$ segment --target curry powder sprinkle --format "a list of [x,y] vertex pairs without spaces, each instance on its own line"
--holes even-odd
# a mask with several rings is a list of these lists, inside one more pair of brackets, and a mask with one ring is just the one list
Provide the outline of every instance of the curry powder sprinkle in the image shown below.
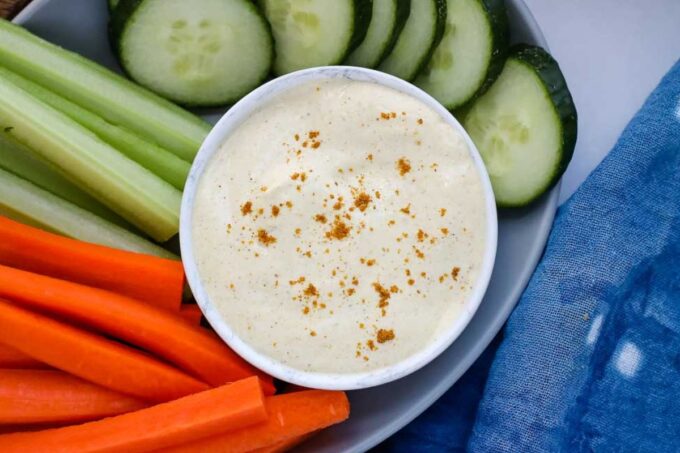
[[355,197],[354,202],[354,206],[360,210],[362,212],[364,212],[368,207],[368,206],[372,200],[370,196],[366,193],[365,192],[361,192]]
[[411,171],[411,166],[410,161],[405,158],[401,157],[397,162],[397,168],[399,172],[400,175],[403,176]]
[[348,237],[352,228],[344,222],[338,218],[336,218],[333,223],[331,230],[327,231],[325,235],[328,239],[342,240]]
[[258,241],[262,244],[266,246],[268,246],[272,244],[277,242],[277,238],[271,235],[264,229],[259,229],[258,232]]
[[243,216],[245,216],[251,213],[252,211],[252,202],[248,201],[242,205],[240,209]]
[[385,343],[385,342],[394,340],[395,336],[393,329],[385,330],[387,329],[379,329],[377,333],[377,340],[379,344]]

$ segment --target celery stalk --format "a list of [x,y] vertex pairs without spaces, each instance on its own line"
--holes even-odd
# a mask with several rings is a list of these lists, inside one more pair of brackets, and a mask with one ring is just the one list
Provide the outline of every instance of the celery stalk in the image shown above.
[[79,188],[57,172],[50,164],[41,160],[28,148],[9,138],[7,134],[0,130],[0,167],[58,196],[63,199],[91,212],[96,215],[125,228],[132,229],[131,225],[105,206]]
[[100,116],[113,124],[124,126],[144,138],[157,144],[191,162],[211,126],[196,116],[100,65],[79,55],[52,44],[5,20],[0,19],[0,64],[13,71],[43,86]]
[[15,175],[0,169],[0,213],[21,222],[25,223],[79,240],[108,246],[125,250],[170,258],[176,258],[176,256],[159,246],[95,215],[67,201],[62,199]]
[[30,148],[44,160],[50,163],[71,181],[122,217],[159,242],[165,241],[178,232],[181,192],[146,169],[121,154],[90,131],[60,112],[41,102],[0,75],[0,127],[14,139]]
[[182,191],[190,168],[190,164],[166,150],[154,144],[148,142],[123,128],[111,124],[97,115],[40,86],[29,80],[4,68],[0,67],[0,75],[38,99],[63,113],[90,130],[125,155],[151,171]]

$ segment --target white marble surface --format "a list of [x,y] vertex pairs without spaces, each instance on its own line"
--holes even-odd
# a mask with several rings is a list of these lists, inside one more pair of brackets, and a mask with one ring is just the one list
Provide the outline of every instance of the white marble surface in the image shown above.
[[575,100],[579,115],[579,136],[574,157],[564,177],[560,202],[566,200],[609,151],[615,143],[623,129],[662,77],[680,57],[680,0],[525,0],[542,28],[552,53],[560,63]]

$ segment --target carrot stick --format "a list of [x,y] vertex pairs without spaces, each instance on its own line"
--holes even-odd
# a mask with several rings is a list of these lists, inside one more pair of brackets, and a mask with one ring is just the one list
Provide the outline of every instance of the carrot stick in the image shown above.
[[25,310],[0,299],[0,342],[12,347],[38,360],[79,377],[107,388],[150,401],[166,401],[207,389],[206,385],[166,364],[132,348],[100,336]]
[[208,390],[173,401],[137,411],[84,424],[35,432],[0,435],[0,450],[4,453],[20,452],[24,453],[43,452],[57,453],[64,452],[115,452],[138,453],[159,449],[259,423],[267,419],[262,391],[257,378],[252,377],[232,384]]
[[116,292],[145,301],[154,305],[172,310],[178,310],[181,304],[184,281],[182,262],[112,248],[71,239],[22,224],[0,216],[0,264],[22,269]]
[[15,349],[5,345],[0,344],[0,369],[34,369],[49,368],[46,364],[36,360],[29,356]]
[[194,304],[183,304],[180,309],[180,316],[181,316],[192,325],[200,325],[202,320],[203,314],[198,305]]
[[273,445],[252,450],[247,453],[283,453],[288,451],[306,440],[314,434],[312,433],[305,435],[291,438]]
[[138,410],[146,406],[144,402],[93,384],[57,370],[0,370],[0,424],[6,425],[65,422],[81,422]]
[[[212,385],[217,386],[261,373],[241,359],[222,342],[198,326],[191,326],[179,315],[115,293],[7,267],[0,265],[0,297],[4,297],[28,307],[47,311],[96,329],[156,354]],[[267,382],[267,394],[274,393],[270,378],[261,375]]]
[[298,437],[340,422],[348,418],[349,414],[349,403],[344,393],[318,390],[307,391],[267,397],[265,401],[269,420],[265,423],[203,439],[164,450],[164,453],[242,453],[274,445],[292,438]]

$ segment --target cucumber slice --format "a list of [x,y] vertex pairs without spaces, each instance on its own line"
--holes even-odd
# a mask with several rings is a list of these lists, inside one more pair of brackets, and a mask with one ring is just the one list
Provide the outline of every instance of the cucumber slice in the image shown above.
[[544,50],[533,46],[521,45],[511,49],[509,57],[501,74],[492,87],[473,104],[465,116],[463,124],[482,155],[492,182],[497,203],[500,207],[519,207],[529,204],[552,187],[565,171],[572,157],[577,135],[577,114],[571,95],[557,62]]
[[178,189],[182,190],[190,169],[190,164],[166,150],[144,140],[124,129],[109,123],[100,117],[32,82],[12,72],[0,67],[0,75],[39,100],[60,111],[96,134],[103,140],[131,159],[148,169]]
[[379,67],[380,70],[409,81],[414,79],[422,70],[430,59],[434,50],[441,40],[444,32],[447,10],[446,0],[412,0],[409,17],[393,49]]
[[268,77],[273,59],[273,40],[268,25],[255,5],[249,0],[121,0],[112,15],[111,27],[112,37],[122,66],[129,76],[137,82],[166,98],[185,105],[198,106],[218,106],[234,102],[258,86]]
[[43,86],[102,117],[113,124],[120,125],[161,146],[188,161],[192,160],[209,131],[211,126],[196,116],[113,72],[77,54],[68,51],[41,39],[22,28],[0,18],[0,61],[2,66]]
[[0,130],[0,167],[18,176],[39,187],[52,193],[65,200],[102,218],[125,228],[131,229],[130,225],[119,216],[62,176],[51,166],[37,157],[26,147],[9,138],[8,134]]
[[125,250],[168,258],[177,258],[175,255],[143,238],[136,235],[40,188],[17,176],[0,169],[0,215],[4,215],[20,222],[76,239]]
[[501,72],[507,54],[508,44],[508,21],[504,0],[448,0],[448,12],[444,36],[422,74],[417,78],[415,83],[434,97],[448,109],[456,109],[471,101],[488,89]]
[[393,48],[409,16],[411,0],[373,0],[372,16],[366,36],[359,46],[347,57],[346,63],[350,65],[371,68],[377,67]]
[[366,35],[371,18],[372,8],[372,0],[261,0],[260,3],[271,26],[274,37],[276,55],[274,63],[274,72],[279,75],[310,67],[340,64],[349,53],[361,43]]
[[27,146],[74,183],[145,233],[160,242],[165,241],[178,232],[181,192],[136,163],[121,154],[82,126],[56,110],[37,100],[0,75],[0,128],[7,132],[10,137]]

